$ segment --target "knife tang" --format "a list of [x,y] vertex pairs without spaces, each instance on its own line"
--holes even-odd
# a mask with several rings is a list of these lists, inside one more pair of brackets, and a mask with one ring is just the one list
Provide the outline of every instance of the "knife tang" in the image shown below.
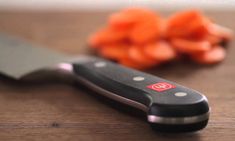
[[210,111],[206,97],[200,93],[194,90],[185,87],[173,82],[142,72],[128,68],[106,60],[100,58],[90,57],[86,57],[86,59],[75,61],[71,66],[73,74],[76,75],[77,80],[91,88],[101,94],[112,99],[128,105],[142,110],[146,112],[148,121],[153,128],[159,131],[168,132],[180,132],[195,131],[204,128],[207,124],[209,116],[209,111]]

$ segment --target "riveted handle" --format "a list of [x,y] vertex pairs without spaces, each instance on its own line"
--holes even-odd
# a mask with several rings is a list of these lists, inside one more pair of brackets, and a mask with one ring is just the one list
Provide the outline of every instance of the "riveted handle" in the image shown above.
[[[110,98],[129,105],[146,111],[148,117],[148,121],[152,124],[163,125],[165,128],[167,124],[169,126],[178,125],[193,125],[208,120],[209,107],[205,96],[194,90],[187,88],[176,83],[142,72],[128,68],[106,60],[100,58],[88,57],[82,61],[74,62],[73,65],[74,72],[79,80],[90,87],[102,94]],[[202,129],[207,124],[203,124]],[[189,127],[186,131],[191,131]],[[198,130],[198,128],[193,128],[194,130]]]

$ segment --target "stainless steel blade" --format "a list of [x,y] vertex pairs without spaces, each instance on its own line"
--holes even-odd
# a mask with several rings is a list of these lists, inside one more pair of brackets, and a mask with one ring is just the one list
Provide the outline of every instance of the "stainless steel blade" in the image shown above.
[[67,60],[71,60],[71,56],[63,54],[61,54],[53,50],[33,45],[15,37],[0,33],[0,72],[7,75],[18,79],[19,78],[24,75],[31,72],[48,66],[52,66],[59,63],[63,62]]

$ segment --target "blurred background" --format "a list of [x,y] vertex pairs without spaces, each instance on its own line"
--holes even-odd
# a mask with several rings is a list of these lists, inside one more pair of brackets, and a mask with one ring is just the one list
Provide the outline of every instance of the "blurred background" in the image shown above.
[[51,1],[45,0],[0,0],[0,31],[10,33],[21,36],[34,42],[47,46],[53,47],[71,54],[78,54],[87,52],[86,45],[87,37],[92,33],[105,24],[109,15],[113,12],[126,7],[147,7],[157,12],[160,12],[163,16],[171,14],[174,11],[179,11],[183,9],[189,9],[194,8],[203,10],[208,15],[219,24],[232,28],[230,23],[233,17],[231,14],[234,14],[235,0],[169,0],[162,1],[158,0],[120,0],[116,1],[106,0],[55,0]]
[[31,10],[90,10],[110,10],[117,9],[130,6],[141,6],[153,8],[161,10],[171,10],[187,8],[195,8],[213,10],[234,10],[235,2],[234,0],[163,0],[165,1],[157,0],[120,0],[116,1],[108,0],[54,0],[52,1],[44,0],[2,0],[0,2],[0,9],[3,10],[26,10],[24,9]]

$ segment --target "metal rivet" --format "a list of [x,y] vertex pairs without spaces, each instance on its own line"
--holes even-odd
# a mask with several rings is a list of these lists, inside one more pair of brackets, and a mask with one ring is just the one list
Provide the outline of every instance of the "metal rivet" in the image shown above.
[[174,95],[178,97],[182,97],[187,96],[187,93],[183,92],[178,92],[174,94]]
[[137,81],[143,81],[145,78],[141,76],[137,76],[132,78],[134,79],[132,80]]
[[105,67],[106,65],[106,63],[104,62],[97,62],[93,65],[95,65],[95,67]]

